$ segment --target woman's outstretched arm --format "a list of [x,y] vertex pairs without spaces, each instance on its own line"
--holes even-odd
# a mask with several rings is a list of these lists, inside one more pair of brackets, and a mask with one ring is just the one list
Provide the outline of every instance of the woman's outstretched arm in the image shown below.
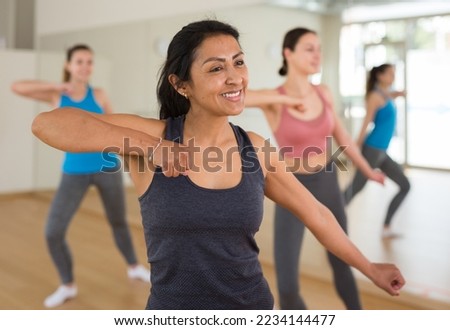
[[291,211],[299,220],[303,222],[324,247],[346,263],[356,268],[381,288],[392,295],[398,295],[405,282],[401,273],[395,265],[370,262],[351,241],[338,223],[331,211],[318,201],[295,177],[287,168],[286,164],[280,158],[276,151],[267,152],[268,148],[264,144],[263,139],[255,134],[251,134],[252,141],[259,151],[258,156],[266,174],[265,185],[265,195],[278,204]]

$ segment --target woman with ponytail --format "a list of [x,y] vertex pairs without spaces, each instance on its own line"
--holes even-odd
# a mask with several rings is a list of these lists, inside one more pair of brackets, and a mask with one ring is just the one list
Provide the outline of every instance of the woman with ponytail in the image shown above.
[[[369,179],[383,184],[384,175],[371,167],[360,153],[358,148],[344,128],[334,109],[331,93],[327,86],[323,84],[315,85],[310,82],[310,76],[319,72],[321,67],[321,45],[318,35],[310,29],[299,27],[288,31],[285,36],[282,47],[283,62],[278,74],[287,78],[282,85],[273,89],[247,91],[246,107],[258,107],[262,110],[277,141],[281,154],[296,178],[313,194],[316,199],[332,211],[342,229],[347,233],[347,221],[342,193],[338,184],[337,169],[331,148],[333,138],[337,145]],[[299,269],[301,250],[305,227],[292,213],[281,205],[276,205],[274,224],[274,236],[275,260],[278,290],[281,309],[307,309],[300,292]],[[350,267],[333,253],[328,252],[328,260],[332,268],[335,288],[339,296],[347,309],[362,309],[355,279]]]
[[[394,101],[394,97],[405,96],[405,91],[393,91],[391,90],[395,77],[395,69],[393,65],[386,63],[370,69],[367,81],[365,99],[366,109],[366,113],[357,142],[358,146],[362,147],[362,153],[371,166],[379,169],[385,173],[387,177],[393,181],[398,185],[399,189],[398,193],[393,197],[389,206],[384,220],[382,234],[382,238],[393,238],[397,236],[391,229],[391,222],[393,217],[410,189],[410,184],[408,179],[404,174],[402,167],[393,160],[387,153],[388,148],[395,131],[397,111]],[[353,197],[361,191],[365,185],[367,181],[360,171],[357,171],[352,182],[345,191],[345,200],[347,204],[351,201]],[[368,133],[368,126],[373,122],[373,127]]]
[[[89,187],[93,184],[99,191],[114,238],[116,244],[127,264],[127,273],[129,278],[142,280],[146,282],[150,282],[150,272],[143,266],[138,264],[129,231],[126,215],[124,190],[119,158],[100,152],[66,152],[62,168],[62,177],[51,206],[45,230],[47,245],[52,259],[57,269],[61,283],[57,290],[44,300],[45,307],[50,308],[56,307],[77,296],[77,288],[74,277],[71,253],[66,238],[66,234],[71,221]],[[84,113],[95,113],[100,115],[111,114],[112,110],[109,100],[103,90],[99,88],[94,88],[88,83],[93,69],[93,52],[89,46],[82,44],[77,44],[67,50],[67,54],[63,76],[63,83],[59,83],[31,80],[17,81],[12,86],[12,90],[19,95],[47,103],[54,107],[61,107],[58,111],[63,112],[70,108],[76,109],[76,116],[80,116]],[[84,138],[91,139],[84,127],[80,127],[74,142]],[[69,124],[65,122],[62,127]]]

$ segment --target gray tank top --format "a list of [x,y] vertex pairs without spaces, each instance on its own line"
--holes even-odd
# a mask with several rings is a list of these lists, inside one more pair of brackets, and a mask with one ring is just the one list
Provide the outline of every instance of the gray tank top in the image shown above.
[[[151,292],[146,309],[273,309],[273,298],[262,272],[258,257],[259,250],[253,235],[259,230],[263,215],[264,189],[264,178],[256,153],[246,132],[230,123],[236,137],[242,162],[242,178],[237,186],[226,189],[208,189],[197,185],[184,175],[174,178],[165,177],[158,168],[149,189],[139,198],[147,248],[148,259],[151,264],[152,280]],[[176,118],[167,119],[165,139],[183,143],[184,115]]]

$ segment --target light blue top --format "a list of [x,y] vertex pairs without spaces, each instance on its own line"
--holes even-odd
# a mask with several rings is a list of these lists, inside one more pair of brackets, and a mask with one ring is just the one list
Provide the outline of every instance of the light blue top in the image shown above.
[[397,111],[394,101],[390,98],[388,98],[383,94],[386,98],[386,102],[384,106],[380,107],[376,112],[373,122],[374,122],[374,126],[372,130],[368,135],[365,141],[365,144],[373,148],[380,149],[386,151],[393,136],[395,131]]
[[[69,174],[91,174],[101,172],[113,171],[118,168],[118,160],[117,155],[98,152],[76,153],[66,152],[62,168],[63,172]],[[74,100],[65,94],[61,94],[60,107],[71,107],[90,112],[102,114],[104,111],[102,107],[96,102],[92,87],[88,86],[86,96],[81,101]],[[64,109],[59,110],[64,112]]]

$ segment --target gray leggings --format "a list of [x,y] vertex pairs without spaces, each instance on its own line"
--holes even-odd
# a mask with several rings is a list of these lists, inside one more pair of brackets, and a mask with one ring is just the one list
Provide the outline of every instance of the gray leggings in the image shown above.
[[[289,211],[277,205],[275,213],[275,262],[280,305],[280,309],[308,309],[300,294],[300,287],[298,278],[299,270],[299,261],[300,251],[304,235],[305,226]],[[347,232],[347,221],[344,206],[344,202],[342,194],[339,188],[334,164],[330,162],[324,170],[313,174],[295,174],[296,178],[323,204],[330,209],[345,232]],[[356,282],[350,267],[334,255],[328,252],[327,256],[333,272],[334,284],[338,294],[344,303],[347,309],[361,309],[361,305],[358,293]]]
[[133,247],[125,215],[125,206],[124,191],[121,172],[101,172],[99,173],[84,175],[71,175],[63,173],[61,182],[52,203],[46,225],[45,234],[49,251],[58,271],[63,284],[67,284],[73,282],[72,260],[70,250],[65,238],[68,227],[88,188],[92,184],[96,186],[100,194],[106,214],[113,231],[115,242],[117,246],[129,265],[135,264],[137,261]]
[[[403,170],[400,165],[390,158],[385,151],[364,145],[362,151],[363,156],[364,156],[369,164],[374,168],[379,168],[386,176],[397,184],[400,188],[399,192],[395,195],[390,204],[383,224],[386,226],[390,225],[393,216],[406,196],[410,188],[410,184],[408,178],[404,175]],[[348,204],[355,195],[361,191],[367,182],[367,178],[358,170],[351,184],[347,188],[344,193],[346,205]]]

